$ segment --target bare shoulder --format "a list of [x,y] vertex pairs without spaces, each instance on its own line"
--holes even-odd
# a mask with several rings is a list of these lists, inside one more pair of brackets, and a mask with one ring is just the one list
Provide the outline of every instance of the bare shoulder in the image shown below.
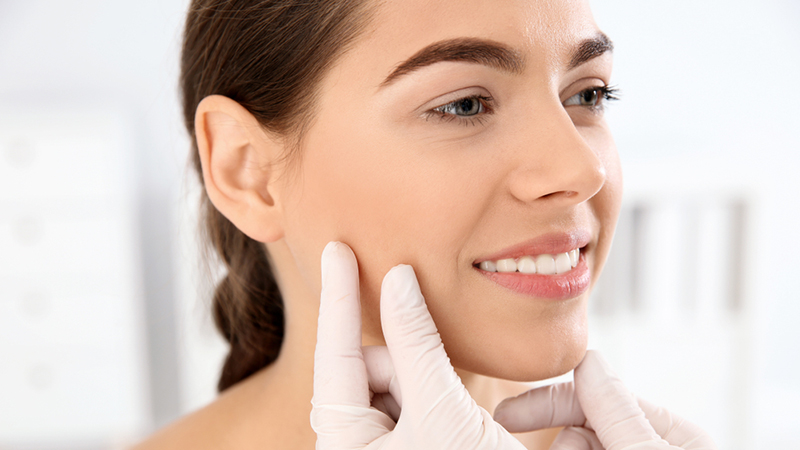
[[299,393],[286,384],[271,378],[267,370],[256,374],[226,391],[209,405],[180,419],[159,431],[131,450],[185,449],[204,450],[295,449],[314,448],[315,436],[309,425],[310,397]]
[[223,399],[218,399],[205,407],[181,418],[160,430],[130,450],[158,450],[167,449],[190,448],[198,450],[227,448],[233,442],[226,442],[235,438],[236,430],[229,427],[226,423],[228,419],[223,411],[227,408]]

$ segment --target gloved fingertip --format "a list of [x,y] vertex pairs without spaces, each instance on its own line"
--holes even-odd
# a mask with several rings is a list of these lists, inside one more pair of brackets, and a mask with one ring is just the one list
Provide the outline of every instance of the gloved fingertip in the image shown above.
[[493,415],[494,420],[502,424],[506,421],[507,417],[507,409],[506,405],[507,403],[507,399],[501,402],[495,409]]
[[595,349],[588,349],[584,356],[583,361],[590,361],[591,364],[602,364],[607,366],[607,362],[600,351]]
[[328,267],[331,263],[330,259],[331,259],[333,253],[341,243],[337,241],[330,241],[325,247],[321,255],[321,283],[323,288],[326,284],[327,277],[328,271]]
[[336,266],[345,268],[348,268],[343,270],[352,270],[357,267],[355,255],[351,248],[347,245],[338,241],[330,241],[324,248],[320,258],[321,276],[321,287],[324,288],[328,283],[332,267]]
[[509,397],[504,399],[497,405],[495,409],[495,414],[499,411],[504,410],[511,404],[516,397]]
[[516,411],[515,404],[512,397],[502,401],[495,409],[493,415],[494,421],[500,424],[509,432],[513,432],[524,431],[519,429],[520,427],[519,421],[520,411]]
[[392,267],[384,277],[381,288],[382,298],[386,295],[391,305],[386,306],[400,306],[395,303],[403,302],[401,304],[407,306],[413,306],[421,304],[423,301],[420,289],[413,266],[403,264]]
[[601,379],[597,377],[608,378],[618,378],[618,376],[607,361],[599,350],[588,350],[580,364],[576,367],[575,374],[576,378],[587,379],[585,378]]
[[328,254],[340,245],[342,245],[342,243],[338,241],[331,241],[326,244],[326,245],[322,253],[323,257],[324,256]]

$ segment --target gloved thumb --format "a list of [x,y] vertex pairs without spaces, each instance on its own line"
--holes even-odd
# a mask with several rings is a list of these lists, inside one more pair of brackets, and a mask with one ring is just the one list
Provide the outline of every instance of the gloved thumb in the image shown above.
[[399,386],[389,352],[387,346],[366,346],[362,348],[363,356],[367,372],[369,387],[373,394],[372,405],[390,416],[396,422],[399,417],[402,406],[402,399]]

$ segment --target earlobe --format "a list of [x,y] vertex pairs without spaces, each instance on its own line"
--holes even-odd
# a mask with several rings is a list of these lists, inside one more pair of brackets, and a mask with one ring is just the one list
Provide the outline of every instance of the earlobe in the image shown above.
[[198,106],[195,117],[195,132],[202,170],[205,188],[213,205],[238,228],[252,239],[262,242],[274,242],[283,236],[281,205],[277,171],[281,169],[277,163],[283,151],[281,140],[271,138],[249,111],[238,103],[224,96],[214,95],[202,100]]

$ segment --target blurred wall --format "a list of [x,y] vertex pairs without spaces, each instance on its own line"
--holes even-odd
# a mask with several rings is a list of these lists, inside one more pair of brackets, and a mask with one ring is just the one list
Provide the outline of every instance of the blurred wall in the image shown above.
[[[0,111],[16,117],[26,113],[30,122],[41,121],[43,130],[82,111],[86,120],[75,122],[75,128],[92,129],[93,117],[113,117],[127,136],[117,143],[127,148],[124,160],[114,160],[113,167],[99,166],[103,170],[122,168],[130,177],[126,181],[134,190],[130,203],[131,243],[139,249],[134,261],[140,273],[143,320],[139,322],[138,337],[149,358],[142,366],[150,391],[148,409],[140,419],[147,429],[124,431],[139,434],[172,420],[181,413],[177,345],[175,328],[176,212],[182,203],[180,196],[188,145],[182,128],[177,99],[177,61],[182,21],[188,1],[150,0],[134,2],[87,0],[68,2],[48,0],[0,1]],[[48,441],[47,430],[41,430],[32,440]],[[98,446],[109,441],[97,435]],[[1,250],[2,258],[15,258]],[[56,191],[60,186],[52,185],[47,188]],[[0,435],[7,436],[1,423]],[[110,440],[127,438],[107,436]],[[94,392],[82,392],[91,397]]]
[[[743,441],[724,440],[727,448],[800,448],[800,415],[795,411],[800,398],[800,383],[796,374],[800,371],[800,286],[795,280],[800,265],[791,257],[800,250],[800,242],[794,237],[800,227],[800,180],[796,174],[800,164],[800,111],[795,106],[800,99],[800,93],[795,86],[800,73],[800,6],[796,1],[776,0],[760,2],[737,0],[650,2],[615,0],[593,1],[597,22],[615,40],[615,77],[623,92],[623,100],[611,108],[608,116],[618,144],[626,180],[626,200],[633,201],[656,198],[687,199],[702,204],[728,194],[745,200],[749,206],[742,276],[745,280],[739,337],[720,341],[735,356],[743,356],[744,366],[731,367],[727,378],[742,376],[745,381],[742,403],[729,406],[741,412],[735,424]],[[703,377],[713,378],[704,367],[692,366],[692,355],[685,355],[682,370],[697,377],[697,397],[703,399]],[[653,394],[660,389],[654,380],[636,379],[630,383]],[[721,253],[709,256],[702,264],[717,265],[726,263]],[[681,364],[681,355],[664,355],[671,365]],[[700,286],[714,281],[699,278]],[[713,382],[725,383],[722,377]]]
[[[800,91],[794,85],[800,77],[800,5],[790,0],[749,1],[729,0],[650,2],[627,0],[598,0],[592,3],[598,23],[615,42],[615,78],[624,100],[610,107],[608,116],[618,144],[626,176],[626,208],[653,200],[669,203],[672,194],[684,204],[731,197],[746,199],[749,210],[746,235],[744,304],[732,328],[713,329],[705,340],[747,358],[722,358],[716,366],[680,352],[650,354],[646,370],[637,370],[629,361],[639,353],[616,351],[633,341],[664,343],[649,335],[638,313],[611,315],[593,311],[593,344],[608,352],[625,380],[642,395],[659,401],[722,433],[733,425],[742,429],[740,442],[721,436],[727,448],[798,449],[800,383],[796,375],[800,369],[800,287],[793,279],[800,266],[793,258],[800,246],[793,233],[800,228],[800,180],[795,173],[800,166]],[[140,251],[134,258],[142,278],[142,319],[137,337],[149,356],[142,364],[150,394],[142,428],[131,432],[143,434],[212,399],[219,363],[225,349],[208,320],[205,288],[212,284],[196,246],[196,185],[186,169],[188,143],[182,128],[176,91],[178,47],[186,0],[145,0],[137,2],[26,0],[0,0],[0,113],[26,112],[30,117],[46,117],[48,112],[90,111],[89,117],[112,115],[129,136],[130,163],[124,167],[132,176],[132,242]],[[714,400],[699,390],[708,389],[707,370],[728,370],[728,361],[738,360],[729,370],[742,371],[744,378],[723,380],[726,387],[746,385],[734,415],[718,421],[714,405],[691,405],[670,397],[669,379],[652,378],[661,359],[696,384],[698,398]],[[706,322],[696,320],[686,333],[695,338]],[[667,325],[681,326],[685,312],[677,311]],[[643,335],[614,335],[620,323],[628,323],[626,330]]]

